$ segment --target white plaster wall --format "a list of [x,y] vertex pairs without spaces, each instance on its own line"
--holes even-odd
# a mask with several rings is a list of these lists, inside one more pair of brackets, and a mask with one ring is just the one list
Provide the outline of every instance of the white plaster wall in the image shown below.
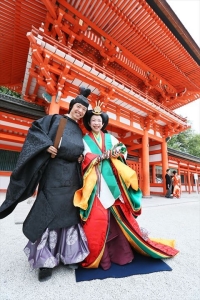
[[149,158],[149,162],[160,162],[162,159],[161,154],[156,154],[154,155],[150,155]]
[[29,92],[31,95],[34,91],[36,84],[36,78],[32,78],[32,80],[30,86]]
[[149,148],[149,151],[154,151],[162,149],[161,148],[161,144],[157,145],[151,146]]
[[62,101],[69,103],[73,98],[72,96],[68,96],[65,98],[61,98]]
[[3,121],[0,120],[0,125],[14,127],[12,128],[16,128],[16,127],[20,129],[28,130],[30,128],[27,126],[22,125],[9,122]]
[[169,163],[169,168],[178,168],[178,164],[173,164]]
[[153,134],[154,136],[154,131],[155,130],[151,129],[147,132],[150,134]]
[[10,177],[8,176],[0,176],[0,189],[7,189],[8,185],[10,181]]
[[156,132],[156,136],[161,137],[162,137],[160,133],[161,132]]
[[142,129],[141,126],[139,126],[141,125],[135,122],[133,122],[133,127],[139,129],[143,130]]
[[120,122],[126,124],[126,125],[130,125],[130,120],[127,119],[123,117],[120,117]]
[[163,192],[163,187],[150,187],[150,191],[153,192]]
[[23,143],[22,144],[20,143],[11,142],[7,141],[4,141],[0,139],[0,143],[4,145],[9,145],[19,147],[21,147],[22,149]]
[[116,115],[113,113],[108,111],[107,113],[110,118],[116,120]]

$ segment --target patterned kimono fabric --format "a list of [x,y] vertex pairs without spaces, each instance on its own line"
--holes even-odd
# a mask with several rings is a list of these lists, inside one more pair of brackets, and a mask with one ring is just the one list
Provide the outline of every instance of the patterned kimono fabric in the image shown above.
[[28,260],[32,269],[43,268],[53,268],[61,263],[61,262],[65,265],[71,264],[78,263],[84,259],[88,255],[88,251],[87,240],[85,236],[84,232],[80,224],[78,224],[68,228],[64,228],[52,230],[50,230],[47,228],[43,235],[33,244],[30,240],[24,249],[24,251],[28,258]]
[[173,185],[174,187],[173,192],[173,196],[177,198],[180,198],[181,189],[180,188],[180,180],[178,175],[174,175],[173,180]]
[[129,263],[134,258],[132,248],[144,255],[151,256],[155,258],[167,258],[175,255],[179,252],[173,248],[174,241],[150,239],[145,231],[140,228],[135,218],[141,214],[141,202],[142,194],[138,186],[138,181],[136,172],[127,166],[124,159],[120,158],[122,157],[106,159],[97,164],[97,157],[107,150],[109,150],[118,143],[118,139],[107,133],[105,134],[101,133],[101,143],[96,139],[92,133],[90,133],[84,137],[85,149],[85,158],[83,164],[84,179],[83,188],[76,192],[74,198],[74,205],[80,208],[80,214],[83,221],[83,228],[87,238],[90,253],[81,264],[84,268],[98,268],[99,264],[104,269],[108,269],[112,262],[122,265]]

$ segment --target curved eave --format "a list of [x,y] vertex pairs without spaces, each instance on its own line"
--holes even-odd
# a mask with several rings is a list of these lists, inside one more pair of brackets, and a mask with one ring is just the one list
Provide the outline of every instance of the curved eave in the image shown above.
[[[198,65],[200,54],[199,49],[171,9],[164,0],[141,1],[137,0],[112,1],[102,0],[87,0],[86,2],[81,0],[58,0],[55,4],[70,10],[75,15],[80,16],[86,24],[91,25],[98,35],[106,38],[121,49],[134,61],[136,61],[143,67],[142,71],[147,72],[151,69],[154,73],[158,75],[158,79],[165,79],[170,90],[181,93],[186,89],[189,93],[179,101],[178,99],[165,104],[168,108],[173,109],[180,107],[192,101],[196,100],[200,92],[200,70]],[[29,42],[25,34],[31,30],[32,26],[39,28],[42,22],[45,22],[47,10],[44,4],[46,3],[48,7],[53,6],[56,1],[38,0],[22,0],[20,1],[5,1],[1,3],[1,18],[0,22],[2,31],[0,43],[1,43],[0,54],[0,67],[3,71],[0,75],[0,85],[20,86],[24,78]],[[58,8],[54,9],[54,15]]]
[[[169,95],[175,93],[182,93],[186,90],[190,94],[186,95],[186,99],[176,100],[176,106],[173,102],[167,104],[168,107],[174,109],[197,99],[200,92],[200,69],[196,60],[191,55],[188,50],[183,46],[174,34],[159,16],[149,5],[147,1],[127,0],[115,3],[115,5],[105,0],[88,0],[86,6],[81,0],[73,1],[67,1],[59,0],[57,3],[65,6],[66,9],[77,16],[92,28],[92,32],[95,33],[104,39],[121,49],[126,57],[130,57],[132,61],[140,64],[144,72],[153,71],[159,79],[167,81],[166,88]],[[188,35],[188,42],[192,43],[192,38]],[[177,24],[178,18],[173,22]],[[198,46],[196,51],[200,53]],[[43,0],[44,4],[47,1]]]
[[200,51],[198,46],[193,39],[186,29],[177,17],[176,15],[166,1],[160,0],[146,0],[146,1],[156,13],[169,29],[179,41],[197,63],[199,66],[200,64]]
[[168,149],[168,155],[172,155],[174,157],[185,159],[190,161],[200,163],[200,157],[197,157],[183,152],[169,148]]
[[46,115],[44,107],[40,106],[36,104],[30,103],[21,99],[10,96],[3,94],[0,93],[0,111],[1,111],[5,112],[24,117],[29,118],[33,120],[40,118]]

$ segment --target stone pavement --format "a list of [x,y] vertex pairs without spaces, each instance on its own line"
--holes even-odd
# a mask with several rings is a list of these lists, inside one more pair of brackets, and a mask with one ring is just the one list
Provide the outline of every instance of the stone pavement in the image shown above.
[[[181,199],[168,199],[161,197],[143,198],[142,203],[143,209],[142,214],[137,220],[140,226],[147,229],[150,237],[154,237],[171,238],[176,240],[176,247],[181,251],[178,255],[172,259],[164,260],[173,268],[172,272],[161,272],[143,275],[137,275],[119,279],[115,279],[111,278],[103,280],[98,280],[76,283],[75,278],[74,271],[70,270],[63,266],[56,267],[50,281],[40,283],[37,278],[37,270],[31,271],[27,262],[23,249],[27,241],[26,237],[22,234],[22,223],[30,208],[35,198],[31,198],[18,205],[14,212],[6,218],[0,221],[0,300],[30,300],[34,299],[63,300],[85,300],[86,298],[98,300],[110,300],[114,299],[119,300],[161,300],[200,300],[200,270],[199,266],[200,258],[200,195],[195,193],[190,194],[183,193]],[[0,204],[3,200],[5,195],[0,193]]]
[[[167,205],[184,203],[189,201],[193,201],[193,199],[200,199],[200,194],[194,193],[190,194],[186,193],[182,193],[181,197],[180,199],[172,198],[167,198],[160,196],[152,196],[149,198],[143,198],[142,201],[142,206],[146,208],[146,207],[159,206]],[[22,224],[33,204],[35,199],[35,197],[31,197],[25,201],[18,204],[13,213],[14,217],[14,222],[17,224]],[[0,193],[0,206],[3,201],[4,201],[5,197],[5,193]]]

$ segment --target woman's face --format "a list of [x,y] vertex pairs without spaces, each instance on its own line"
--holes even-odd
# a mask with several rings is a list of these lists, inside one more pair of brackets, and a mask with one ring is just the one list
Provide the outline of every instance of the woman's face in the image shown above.
[[79,103],[75,103],[72,108],[69,114],[69,115],[73,120],[78,121],[84,116],[87,110],[87,108],[83,105]]
[[95,134],[99,133],[104,124],[103,125],[101,116],[97,115],[92,115],[91,119],[90,120],[89,124],[93,132],[97,133]]

